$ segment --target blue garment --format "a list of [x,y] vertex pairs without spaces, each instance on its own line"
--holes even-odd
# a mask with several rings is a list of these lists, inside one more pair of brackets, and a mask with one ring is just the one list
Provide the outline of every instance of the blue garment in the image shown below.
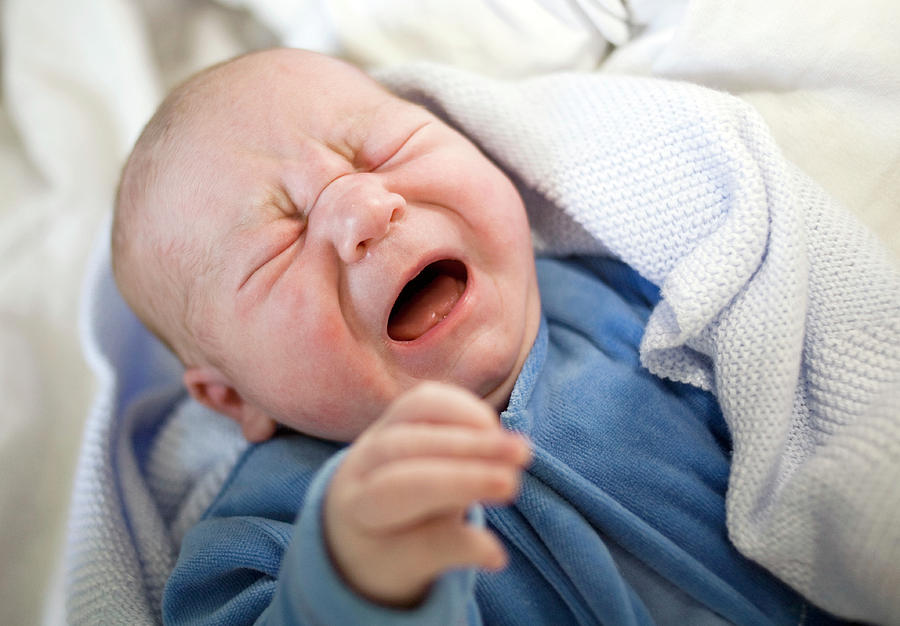
[[349,590],[332,567],[322,539],[321,506],[330,477],[343,455],[338,444],[292,434],[249,448],[204,518],[186,535],[178,562],[166,588],[163,611],[167,624],[251,623],[262,616],[267,624],[598,624],[703,623],[774,624],[823,623],[827,618],[758,566],[739,555],[725,535],[724,500],[729,468],[730,439],[714,397],[695,388],[654,377],[639,366],[638,347],[647,318],[658,297],[656,289],[619,261],[591,259],[537,261],[543,313],[539,334],[501,419],[505,427],[527,433],[534,445],[534,460],[524,476],[521,492],[513,505],[473,512],[501,537],[510,554],[510,565],[498,574],[459,569],[442,576],[415,610],[395,610],[372,604]]

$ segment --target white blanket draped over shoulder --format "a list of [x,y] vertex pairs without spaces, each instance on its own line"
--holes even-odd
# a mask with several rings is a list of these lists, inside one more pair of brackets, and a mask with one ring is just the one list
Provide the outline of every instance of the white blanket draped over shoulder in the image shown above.
[[619,257],[661,288],[662,300],[651,315],[641,347],[642,363],[655,374],[711,390],[717,396],[733,437],[733,460],[727,499],[727,529],[737,547],[826,609],[846,617],[894,623],[900,613],[900,335],[900,268],[870,233],[811,180],[784,159],[760,117],[742,100],[697,86],[656,80],[592,74],[555,75],[516,82],[496,81],[439,66],[418,65],[387,70],[378,77],[400,95],[427,104],[477,142],[515,180],[526,199],[538,247],[554,253],[599,252]]

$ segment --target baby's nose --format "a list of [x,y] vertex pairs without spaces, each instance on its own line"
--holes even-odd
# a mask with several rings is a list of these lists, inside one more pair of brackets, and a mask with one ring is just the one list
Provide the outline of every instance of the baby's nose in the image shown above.
[[353,263],[364,258],[373,245],[385,237],[393,224],[402,217],[406,204],[404,197],[388,190],[377,176],[368,173],[346,175],[332,182],[320,198],[319,217],[324,219],[322,226],[344,263]]

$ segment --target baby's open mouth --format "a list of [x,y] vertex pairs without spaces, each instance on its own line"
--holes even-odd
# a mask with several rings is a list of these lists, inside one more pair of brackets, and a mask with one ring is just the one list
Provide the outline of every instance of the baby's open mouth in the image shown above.
[[403,288],[394,305],[388,320],[388,336],[395,341],[410,341],[416,339],[442,321],[451,311],[465,290],[467,278],[467,270],[462,262],[454,260],[441,260],[428,265]]

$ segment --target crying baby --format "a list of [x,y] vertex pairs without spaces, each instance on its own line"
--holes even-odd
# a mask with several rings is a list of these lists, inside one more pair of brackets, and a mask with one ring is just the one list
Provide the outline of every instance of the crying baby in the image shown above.
[[423,381],[439,381],[469,390],[498,410],[503,408],[538,329],[539,303],[529,228],[523,204],[513,184],[471,142],[423,108],[392,95],[357,68],[331,58],[297,50],[277,50],[254,54],[208,69],[172,92],[146,127],[124,169],[112,237],[114,272],[123,296],[146,325],[165,341],[185,365],[184,383],[195,399],[238,421],[249,441],[266,440],[278,423],[313,436],[342,441],[354,440],[396,397]]

